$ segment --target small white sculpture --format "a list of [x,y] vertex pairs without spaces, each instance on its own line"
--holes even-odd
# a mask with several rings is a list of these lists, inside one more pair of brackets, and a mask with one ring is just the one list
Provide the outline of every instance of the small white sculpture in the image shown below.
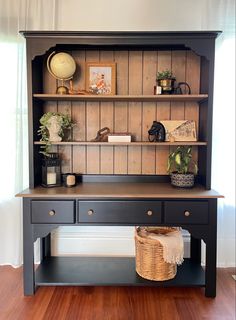
[[49,140],[52,142],[60,142],[62,139],[61,135],[60,137],[59,135],[61,128],[60,117],[56,116],[58,115],[52,115],[48,120],[48,122],[46,126],[49,132]]
[[46,156],[50,150],[51,143],[56,142],[61,142],[64,136],[64,133],[65,129],[70,129],[75,125],[71,119],[71,118],[68,113],[64,114],[59,112],[46,112],[40,119],[40,124],[41,124],[39,128],[38,133],[41,137],[40,141],[44,142],[44,145],[40,147],[44,150],[43,151],[39,151]]

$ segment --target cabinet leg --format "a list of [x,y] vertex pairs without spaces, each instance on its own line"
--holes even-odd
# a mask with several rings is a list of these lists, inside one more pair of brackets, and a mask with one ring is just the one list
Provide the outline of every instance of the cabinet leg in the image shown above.
[[213,201],[216,199],[212,199],[210,203],[210,208],[209,213],[210,221],[207,240],[206,243],[206,270],[205,274],[206,280],[205,279],[206,284],[205,291],[205,296],[208,297],[215,297],[216,295],[216,268],[217,236],[217,227],[216,223],[217,213],[217,205],[216,201]]
[[33,295],[35,291],[34,265],[34,247],[33,226],[31,225],[30,212],[30,203],[29,199],[23,199],[23,268],[24,290],[24,295]]
[[191,260],[197,263],[201,263],[201,239],[197,239],[195,238],[191,235],[190,252],[190,254]]
[[46,257],[52,256],[51,255],[51,239],[50,234],[48,235],[47,236],[40,239],[41,247],[40,246],[41,256],[41,261]]
[[216,248],[214,248],[212,244],[207,244],[206,247],[206,270],[205,275],[206,279],[205,296],[208,297],[215,297],[216,295]]

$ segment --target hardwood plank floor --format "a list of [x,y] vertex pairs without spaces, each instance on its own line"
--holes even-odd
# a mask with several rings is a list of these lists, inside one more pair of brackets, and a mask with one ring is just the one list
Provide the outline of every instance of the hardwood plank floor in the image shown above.
[[231,320],[235,319],[236,308],[235,307],[235,287],[236,283],[231,276],[236,273],[233,268],[227,269],[218,269],[217,278],[217,297],[214,299],[204,297],[204,289],[198,288],[160,288],[138,287],[40,287],[33,297],[23,297],[22,278],[22,268],[14,269],[8,266],[2,266],[0,269],[0,320],[87,320]]

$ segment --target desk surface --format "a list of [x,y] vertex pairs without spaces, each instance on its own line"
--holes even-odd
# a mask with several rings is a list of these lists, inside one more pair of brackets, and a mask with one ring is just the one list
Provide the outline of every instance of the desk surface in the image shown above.
[[95,182],[88,182],[86,183],[81,183],[76,186],[71,188],[61,187],[47,188],[41,187],[37,187],[33,189],[27,189],[18,194],[17,197],[36,198],[81,198],[99,198],[103,199],[108,198],[141,198],[152,198],[156,199],[161,198],[200,198],[198,199],[207,198],[223,198],[223,196],[213,190],[206,190],[202,185],[197,185],[193,188],[187,189],[176,188],[170,185],[170,183],[130,183],[132,182],[125,183],[121,182],[117,183],[105,182],[101,183]]

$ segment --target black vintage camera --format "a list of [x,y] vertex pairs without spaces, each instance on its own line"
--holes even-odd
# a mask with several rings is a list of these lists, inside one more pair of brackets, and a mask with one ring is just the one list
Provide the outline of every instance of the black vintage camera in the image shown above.
[[148,131],[149,136],[148,137],[150,142],[164,142],[165,140],[165,134],[166,136],[165,128],[162,123],[155,121],[154,120],[152,126]]

